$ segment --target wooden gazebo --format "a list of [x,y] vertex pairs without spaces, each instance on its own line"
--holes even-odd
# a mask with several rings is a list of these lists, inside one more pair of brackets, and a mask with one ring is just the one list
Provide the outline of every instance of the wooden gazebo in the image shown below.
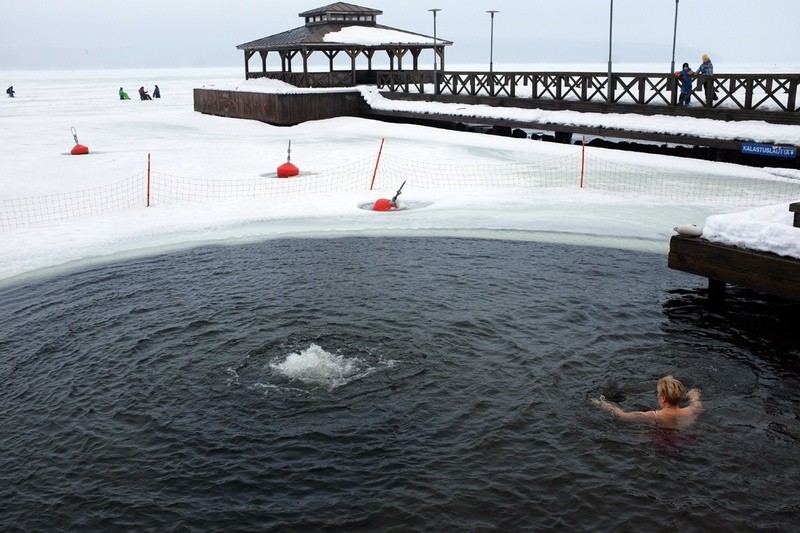
[[[281,80],[299,87],[337,87],[376,83],[377,76],[373,68],[373,58],[376,52],[384,52],[388,55],[390,71],[403,71],[403,58],[410,53],[412,60],[412,71],[419,76],[419,57],[423,50],[433,50],[438,60],[437,70],[444,71],[445,47],[452,45],[451,41],[381,25],[375,21],[382,11],[342,2],[337,2],[323,7],[300,13],[305,22],[303,26],[236,46],[244,52],[246,79],[265,77]],[[318,52],[328,57],[328,72],[309,72],[309,57]],[[267,57],[270,52],[276,52],[280,58],[281,71],[267,71]],[[350,69],[334,69],[334,59],[341,53],[345,53],[350,59]],[[260,69],[255,71],[250,69],[250,60],[257,53],[261,56]],[[298,54],[302,60],[302,72],[294,72],[293,61]],[[368,60],[366,70],[357,68],[357,59],[362,55]]]

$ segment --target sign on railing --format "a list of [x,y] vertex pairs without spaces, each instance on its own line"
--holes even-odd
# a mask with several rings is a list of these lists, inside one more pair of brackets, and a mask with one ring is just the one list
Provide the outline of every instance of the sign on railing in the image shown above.
[[796,147],[792,146],[784,146],[750,143],[742,143],[741,152],[747,154],[776,157],[789,158],[796,158]]

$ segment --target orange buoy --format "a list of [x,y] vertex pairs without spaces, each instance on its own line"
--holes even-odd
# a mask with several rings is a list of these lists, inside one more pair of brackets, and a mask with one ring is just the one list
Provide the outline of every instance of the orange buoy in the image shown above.
[[84,155],[89,153],[89,150],[87,146],[80,144],[77,135],[75,127],[71,127],[71,132],[73,137],[76,144],[71,151],[71,155]]
[[299,175],[299,170],[297,166],[288,161],[284,163],[277,168],[277,175],[279,178],[283,178],[295,176]]
[[386,211],[395,210],[399,208],[397,201],[401,193],[406,181],[404,181],[392,199],[383,198],[377,199],[373,205],[373,211]]
[[291,139],[289,142],[287,154],[287,162],[281,165],[277,169],[277,176],[280,178],[284,178],[298,175],[299,171],[298,167],[291,163]]
[[391,210],[395,208],[390,199],[385,198],[381,198],[376,200],[373,206],[373,211],[387,211]]
[[72,154],[70,155],[84,155],[89,153],[89,150],[87,146],[80,144],[76,144],[72,149],[70,153]]

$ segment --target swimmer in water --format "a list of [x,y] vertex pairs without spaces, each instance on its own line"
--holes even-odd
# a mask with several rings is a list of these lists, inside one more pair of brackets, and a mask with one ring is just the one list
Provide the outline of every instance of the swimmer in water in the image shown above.
[[[656,389],[659,406],[659,410],[649,411],[627,411],[601,397],[592,401],[623,420],[644,423],[654,423],[656,427],[667,429],[683,429],[692,425],[703,408],[700,399],[700,392],[696,389],[692,389],[687,392],[683,384],[673,377],[668,375],[658,381]],[[689,405],[681,408],[680,403],[684,397],[688,398]]]

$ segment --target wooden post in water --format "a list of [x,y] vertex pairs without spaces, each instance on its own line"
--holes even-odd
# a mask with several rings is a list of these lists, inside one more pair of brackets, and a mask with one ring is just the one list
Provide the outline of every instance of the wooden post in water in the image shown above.
[[708,302],[715,305],[724,304],[726,292],[726,282],[717,280],[708,277]]
[[789,205],[789,210],[794,213],[793,226],[800,229],[800,202],[794,202]]

